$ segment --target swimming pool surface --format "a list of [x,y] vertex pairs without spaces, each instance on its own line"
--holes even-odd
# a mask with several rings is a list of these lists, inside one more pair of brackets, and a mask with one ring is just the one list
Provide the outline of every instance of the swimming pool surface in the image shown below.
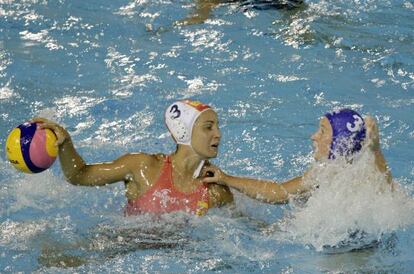
[[[231,273],[412,273],[414,269],[414,202],[414,2],[405,0],[306,1],[306,5],[290,10],[258,9],[249,3],[224,3],[213,9],[208,19],[193,25],[175,24],[194,13],[196,1],[144,0],[127,1],[31,0],[0,0],[0,272],[77,273],[90,272],[151,273],[156,272],[179,273],[208,272]],[[211,104],[218,111],[222,133],[219,157],[213,161],[228,173],[282,181],[302,173],[312,161],[310,135],[317,129],[319,117],[336,107],[351,107],[378,120],[384,154],[400,187],[396,193],[383,193],[376,188],[379,179],[362,165],[341,173],[339,167],[332,167],[336,175],[321,172],[319,179],[327,186],[316,193],[304,204],[298,201],[283,206],[262,204],[237,193],[235,207],[211,210],[203,219],[176,213],[155,220],[148,216],[123,217],[124,188],[121,183],[99,188],[75,187],[64,181],[58,162],[47,172],[35,175],[20,174],[5,159],[5,139],[12,128],[34,116],[53,118],[68,128],[80,153],[88,162],[109,161],[127,152],[135,151],[171,153],[175,146],[163,122],[163,111],[173,100],[191,98]],[[342,241],[347,242],[344,249],[329,249]],[[350,252],[345,249],[353,244],[365,248]]]

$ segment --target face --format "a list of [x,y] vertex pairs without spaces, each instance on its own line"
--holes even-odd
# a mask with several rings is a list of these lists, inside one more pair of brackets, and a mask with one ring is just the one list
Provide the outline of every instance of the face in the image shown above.
[[318,131],[314,133],[311,137],[313,141],[314,151],[314,156],[315,160],[327,159],[329,156],[330,148],[332,141],[332,137],[333,133],[332,128],[329,121],[326,117],[323,117],[320,121],[320,123]]
[[205,159],[212,158],[216,157],[218,153],[218,148],[221,137],[221,135],[218,123],[218,118],[216,112],[210,109],[202,113],[197,119],[193,127],[191,144],[195,152]]

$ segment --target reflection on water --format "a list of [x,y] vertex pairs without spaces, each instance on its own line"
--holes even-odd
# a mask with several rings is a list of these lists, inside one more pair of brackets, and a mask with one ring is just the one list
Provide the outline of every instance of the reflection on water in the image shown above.
[[132,253],[147,250],[161,250],[166,249],[168,253],[175,248],[179,248],[189,242],[190,238],[183,234],[182,227],[176,227],[175,230],[166,230],[160,225],[154,225],[153,227],[139,228],[123,228],[100,225],[95,229],[89,231],[87,235],[73,242],[57,242],[53,239],[42,239],[41,252],[38,261],[43,267],[77,267],[82,265],[91,263],[95,264]]

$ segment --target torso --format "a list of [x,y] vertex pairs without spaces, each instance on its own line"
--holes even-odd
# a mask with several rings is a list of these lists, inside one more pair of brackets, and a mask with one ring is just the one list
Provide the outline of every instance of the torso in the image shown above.
[[[137,155],[131,154],[131,160],[135,164],[131,174],[125,179],[126,189],[126,197],[130,203],[142,197],[149,191],[151,192],[159,179],[160,175],[163,170],[167,155],[158,154],[156,155],[149,155],[141,154]],[[173,188],[178,192],[185,194],[190,194],[204,187],[200,178],[194,179],[188,176],[185,181],[179,172],[172,167],[172,178]],[[233,196],[227,187],[214,184],[210,184],[207,186],[208,196],[208,204],[210,208],[224,205],[233,201]]]

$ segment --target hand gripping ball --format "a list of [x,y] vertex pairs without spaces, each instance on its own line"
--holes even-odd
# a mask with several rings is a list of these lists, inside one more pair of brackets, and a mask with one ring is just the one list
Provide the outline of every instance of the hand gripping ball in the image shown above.
[[7,158],[14,167],[21,171],[28,173],[39,173],[49,168],[54,162],[58,153],[58,149],[55,145],[57,139],[54,133],[48,129],[41,129],[37,123],[26,122],[13,129],[9,135],[6,142],[6,150]]

